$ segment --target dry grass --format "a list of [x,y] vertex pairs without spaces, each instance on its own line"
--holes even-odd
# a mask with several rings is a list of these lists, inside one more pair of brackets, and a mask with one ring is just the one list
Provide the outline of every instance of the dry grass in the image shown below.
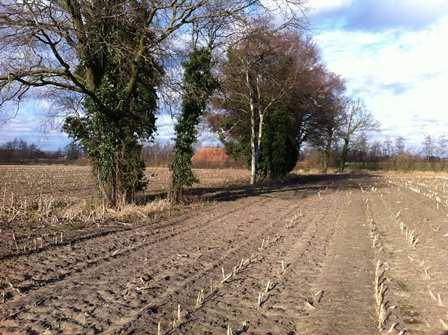
[[74,218],[81,218],[82,221],[95,221],[114,220],[127,221],[140,218],[145,219],[157,213],[163,212],[167,210],[171,207],[169,201],[165,199],[157,199],[144,205],[129,204],[119,209],[108,209],[101,205],[93,206],[89,205],[85,200],[81,202],[76,203],[72,206],[65,209],[63,213],[63,218],[71,220]]

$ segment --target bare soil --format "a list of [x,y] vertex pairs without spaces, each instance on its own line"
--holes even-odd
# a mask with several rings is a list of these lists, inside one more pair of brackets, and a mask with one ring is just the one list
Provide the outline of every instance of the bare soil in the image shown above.
[[[179,216],[67,241],[24,254],[5,254],[0,262],[0,334],[302,334],[314,335],[413,334],[441,334],[448,321],[448,230],[447,209],[424,196],[390,183],[383,177],[346,175],[337,176],[297,178],[281,185],[271,185],[258,188],[234,187],[217,191],[209,196],[216,202],[204,208],[197,208]],[[382,295],[381,302],[387,317],[379,326],[380,312],[376,292],[377,288],[378,263],[384,270],[380,281]],[[412,231],[418,238],[417,243],[408,242]]]

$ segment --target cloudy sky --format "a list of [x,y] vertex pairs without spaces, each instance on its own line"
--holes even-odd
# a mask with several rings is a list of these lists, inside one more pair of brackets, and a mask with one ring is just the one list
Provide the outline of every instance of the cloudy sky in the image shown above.
[[[448,133],[448,115],[445,101],[448,85],[448,0],[308,0],[308,12],[309,29],[322,51],[322,55],[330,70],[343,76],[351,93],[362,98],[369,109],[381,123],[384,136],[405,136],[412,145],[418,145],[427,133],[436,137]],[[45,111],[49,105],[47,101],[29,100],[21,108],[17,116],[5,126],[0,126],[0,143],[18,137],[37,143],[44,149],[55,149],[65,145],[68,140],[59,130],[50,128],[45,125]],[[158,122],[160,139],[167,140],[172,136],[172,121],[169,115],[161,115]]]
[[309,20],[316,40],[322,51],[323,57],[331,70],[342,75],[346,80],[351,93],[364,99],[368,108],[382,124],[382,129],[385,136],[403,136],[409,140],[410,144],[417,145],[421,143],[426,133],[436,137],[448,133],[448,116],[445,98],[448,85],[448,45],[446,41],[448,34],[448,0],[310,0]]

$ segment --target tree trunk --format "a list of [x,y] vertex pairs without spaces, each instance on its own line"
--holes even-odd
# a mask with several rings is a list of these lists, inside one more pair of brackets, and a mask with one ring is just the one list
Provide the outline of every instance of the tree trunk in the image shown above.
[[246,70],[246,84],[249,91],[249,100],[251,116],[251,141],[250,139],[251,145],[251,177],[250,181],[251,185],[255,185],[257,180],[256,180],[258,160],[258,155],[259,147],[256,141],[256,116],[259,111],[256,98],[255,90],[252,84],[251,76],[250,75],[249,70]]
[[329,161],[330,161],[331,153],[332,142],[333,141],[329,140],[325,148],[324,153],[323,165],[322,172],[326,174],[328,173]]
[[328,166],[329,158],[328,150],[326,148],[323,154],[323,160],[322,169],[322,173],[327,174],[328,170]]
[[263,132],[264,117],[264,113],[260,113],[259,111],[259,119],[258,130],[257,149],[257,154],[256,158],[257,164],[257,166],[260,160],[261,148],[261,147]]
[[171,204],[178,204],[183,202],[183,190],[181,187],[173,186],[170,192],[169,193],[169,200]]
[[256,130],[255,119],[255,109],[252,102],[251,103],[251,177],[250,182],[253,186],[256,182],[256,178],[257,160],[258,152],[256,142],[256,135],[255,128]]
[[344,172],[345,169],[348,156],[349,140],[350,139],[344,139],[344,143],[341,155],[341,157],[339,169],[340,172]]

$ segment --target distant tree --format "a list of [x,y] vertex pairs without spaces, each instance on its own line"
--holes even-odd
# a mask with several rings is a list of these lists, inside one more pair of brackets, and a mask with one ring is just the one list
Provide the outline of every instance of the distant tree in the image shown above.
[[438,140],[437,143],[437,152],[439,157],[443,158],[447,158],[448,154],[448,137],[445,135],[441,135]]
[[397,155],[401,155],[405,153],[406,151],[406,140],[404,137],[400,136],[398,136],[395,140],[395,152]]
[[323,79],[319,93],[318,100],[314,100],[317,110],[317,114],[313,117],[308,134],[308,142],[320,152],[321,156],[321,168],[323,173],[327,173],[329,166],[332,154],[337,144],[337,138],[339,130],[342,124],[342,115],[344,108],[344,99],[345,85],[342,79],[338,76],[332,73],[326,73]]
[[82,155],[82,148],[75,142],[70,142],[65,148],[65,155],[67,160],[72,161],[80,159]]
[[392,156],[393,152],[393,145],[392,141],[390,137],[386,137],[383,144],[383,154],[385,157],[389,157]]
[[431,136],[432,135],[426,135],[423,142],[422,147],[422,151],[424,156],[426,160],[432,160],[435,156],[435,144]]
[[367,112],[364,105],[360,99],[351,99],[346,102],[345,108],[341,116],[341,124],[338,133],[343,143],[339,166],[339,171],[342,172],[345,170],[347,159],[351,144],[354,138],[364,133],[378,129],[379,125],[371,113]]
[[20,162],[40,159],[51,158],[51,155],[43,151],[36,145],[32,143],[30,144],[22,139],[15,139],[7,142],[0,146],[0,161],[5,162]]
[[368,136],[366,133],[361,133],[353,139],[350,148],[349,152],[347,154],[347,161],[353,160],[359,162],[366,162],[369,160],[370,148],[371,150],[369,141]]
[[173,144],[170,142],[165,143],[157,142],[152,143],[148,143],[144,145],[143,150],[143,157],[146,162],[154,165],[155,166],[169,166],[170,162],[171,162],[174,148]]

